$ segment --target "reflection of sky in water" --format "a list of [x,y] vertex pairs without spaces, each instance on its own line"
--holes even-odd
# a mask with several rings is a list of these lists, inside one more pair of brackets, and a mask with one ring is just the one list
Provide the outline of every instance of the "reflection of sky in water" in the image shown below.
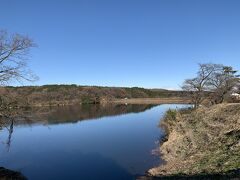
[[[11,146],[8,153],[3,143],[1,146],[1,151],[0,166],[15,170],[19,170],[30,179],[61,179],[81,177],[83,179],[134,179],[134,175],[139,174],[143,174],[146,170],[159,163],[159,159],[155,156],[151,156],[151,151],[158,146],[156,143],[162,133],[158,126],[160,118],[163,116],[164,112],[170,108],[175,108],[175,105],[160,105],[144,112],[105,117],[96,120],[80,121],[74,124],[70,123],[44,126],[43,125],[23,126],[16,126],[13,133]],[[1,134],[1,141],[5,140],[8,136],[7,131],[3,130]],[[182,105],[177,105],[179,108]]]

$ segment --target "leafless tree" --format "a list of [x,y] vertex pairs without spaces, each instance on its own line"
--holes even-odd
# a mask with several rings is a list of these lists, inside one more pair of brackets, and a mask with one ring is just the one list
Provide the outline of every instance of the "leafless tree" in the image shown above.
[[239,79],[237,75],[236,76],[237,71],[233,70],[233,68],[229,66],[225,66],[220,64],[213,64],[210,63],[206,64],[199,64],[199,70],[196,77],[194,78],[185,80],[182,87],[183,90],[187,91],[196,109],[207,97],[214,104],[223,102],[225,96],[239,83]]
[[18,34],[8,34],[6,31],[0,30],[0,126],[9,129],[9,136],[7,144],[10,146],[11,139],[11,135],[13,131],[13,121],[23,118],[23,110],[19,107],[23,107],[25,104],[25,98],[18,95],[8,90],[4,86],[9,84],[10,82],[15,81],[21,82],[25,80],[28,81],[34,81],[38,79],[27,67],[27,60],[28,54],[30,49],[35,46],[32,40],[26,36]]
[[239,75],[235,74],[238,72],[229,66],[225,66],[221,65],[214,73],[212,73],[211,77],[209,80],[207,86],[208,84],[209,89],[213,91],[215,93],[212,93],[211,99],[214,104],[223,102],[225,97],[234,91],[235,88],[238,88],[239,84]]
[[6,112],[12,109],[17,106],[19,107],[19,103],[22,102],[16,94],[11,93],[3,87],[12,81],[16,80],[19,81],[25,80],[29,81],[33,81],[38,78],[27,68],[27,56],[31,48],[35,46],[32,40],[26,36],[15,34],[10,35],[5,31],[1,30],[0,33],[0,86],[2,86],[0,90],[0,116],[4,112],[6,117]]
[[208,64],[199,64],[199,70],[197,74],[197,77],[190,79],[185,80],[183,84],[182,89],[189,92],[189,95],[193,103],[194,105],[196,109],[205,98],[205,92],[207,89],[207,85],[210,78],[214,71],[218,68],[219,68],[219,65],[215,64],[210,64],[210,63]]
[[5,85],[9,83],[10,81],[15,80],[19,81],[23,80],[32,81],[36,80],[37,78],[27,67],[27,56],[29,52],[30,49],[35,46],[35,45],[31,39],[26,36],[21,35],[17,34],[10,35],[5,31],[1,30],[0,33],[0,85]]

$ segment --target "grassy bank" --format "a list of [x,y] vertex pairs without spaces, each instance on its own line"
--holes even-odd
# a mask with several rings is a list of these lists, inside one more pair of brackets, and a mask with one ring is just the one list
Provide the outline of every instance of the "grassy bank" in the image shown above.
[[160,150],[162,157],[166,162],[166,164],[160,166],[149,170],[149,175],[157,177],[169,177],[185,175],[190,176],[201,176],[206,175],[211,176],[211,174],[220,175],[228,174],[230,172],[239,173],[236,169],[240,169],[240,104],[221,104],[210,107],[211,108],[202,107],[196,110],[183,110],[179,111],[169,110],[161,124],[166,130],[166,140],[161,145]]

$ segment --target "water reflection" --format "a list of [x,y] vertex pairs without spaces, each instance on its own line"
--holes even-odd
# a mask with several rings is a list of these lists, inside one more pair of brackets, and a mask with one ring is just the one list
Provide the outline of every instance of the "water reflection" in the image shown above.
[[160,145],[154,143],[163,135],[158,127],[159,121],[165,111],[172,107],[177,107],[173,105],[162,105],[158,106],[146,105],[108,105],[104,106],[96,105],[91,105],[87,106],[72,106],[48,108],[37,108],[30,111],[26,111],[26,120],[8,122],[7,127],[2,129],[1,135],[0,139],[6,139],[7,150],[2,148],[0,150],[0,165],[9,169],[22,172],[28,179],[117,179],[133,179],[138,175],[142,174],[148,169],[160,163],[159,156],[151,156],[151,151]]
[[115,104],[111,104],[101,105],[98,104],[94,105],[80,105],[70,106],[50,107],[32,108],[32,109],[25,112],[25,113],[28,118],[25,120],[20,121],[16,122],[16,125],[23,124],[32,124],[36,123],[47,124],[54,124],[71,123],[75,123],[79,121],[95,119],[107,116],[113,116],[130,113],[135,113],[142,112],[148,109],[150,109],[157,105],[133,105]]
[[9,151],[11,143],[11,141],[13,130],[14,121],[12,119],[10,125],[8,129],[9,134],[8,137],[6,145],[7,143],[7,150]]
[[14,128],[14,119],[10,118],[8,118],[3,120],[5,120],[5,122],[1,122],[0,129],[0,130],[4,130],[6,131],[8,135],[5,141],[1,142],[6,145],[6,148],[8,152],[10,149],[12,136]]
[[49,107],[44,107],[32,108],[24,111],[25,116],[17,119],[12,118],[8,118],[1,128],[5,128],[8,132],[8,137],[5,143],[6,145],[7,151],[9,151],[11,144],[11,140],[14,128],[14,124],[17,125],[30,125],[38,123],[48,125],[46,124],[50,124],[75,123],[79,121],[95,119],[107,116],[112,116],[130,113],[135,113],[144,111],[157,105],[133,105],[115,104],[111,104],[101,105],[97,104],[95,105],[79,105],[71,106]]

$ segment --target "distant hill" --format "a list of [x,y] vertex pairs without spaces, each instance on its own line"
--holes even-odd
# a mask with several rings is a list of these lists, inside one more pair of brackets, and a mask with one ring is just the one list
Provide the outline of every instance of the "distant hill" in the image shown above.
[[11,86],[5,87],[8,93],[11,93],[19,95],[25,99],[29,105],[57,105],[80,104],[87,104],[96,103],[107,102],[111,101],[115,99],[134,98],[161,98],[180,97],[184,97],[187,93],[183,91],[175,91],[163,89],[149,89],[134,87],[130,88],[126,87],[110,87],[88,86],[79,86],[74,84],[72,85],[53,85],[33,86],[29,86],[15,87]]

